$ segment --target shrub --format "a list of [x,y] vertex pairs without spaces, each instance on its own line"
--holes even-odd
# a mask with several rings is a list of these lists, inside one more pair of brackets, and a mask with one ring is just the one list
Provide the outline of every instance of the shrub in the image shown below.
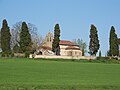
[[5,57],[5,53],[3,51],[1,55],[3,57]]
[[2,55],[0,56],[5,57],[9,57],[11,54],[11,52],[2,52]]
[[111,58],[107,57],[97,57],[97,60],[109,60]]
[[30,53],[29,52],[25,52],[25,58],[29,58]]
[[11,53],[11,57],[14,57],[14,53]]

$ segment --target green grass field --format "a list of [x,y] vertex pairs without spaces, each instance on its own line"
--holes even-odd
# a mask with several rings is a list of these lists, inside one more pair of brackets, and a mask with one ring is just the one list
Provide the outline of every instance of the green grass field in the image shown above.
[[91,63],[77,62],[73,62],[55,61],[39,60],[25,59],[21,59],[0,59],[0,90],[120,90],[120,64],[113,64],[95,63]]

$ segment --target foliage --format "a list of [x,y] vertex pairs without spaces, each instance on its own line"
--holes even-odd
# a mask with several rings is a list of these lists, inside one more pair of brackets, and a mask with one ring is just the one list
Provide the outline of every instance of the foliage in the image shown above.
[[25,52],[25,58],[29,58],[30,52]]
[[0,79],[0,89],[3,90],[82,90],[119,90],[120,86],[120,81],[119,77],[120,73],[120,65],[118,64],[107,64],[95,63],[91,63],[69,62],[51,61],[44,60],[40,59],[39,60],[24,58],[15,58],[11,59],[4,58],[0,59],[0,72],[1,70]]
[[60,55],[60,49],[59,45],[60,39],[60,29],[59,24],[56,24],[54,28],[54,37],[52,45],[52,51],[56,53],[56,55]]
[[80,50],[82,50],[82,56],[84,56],[87,51],[87,49],[86,51],[87,46],[86,42],[81,39],[77,38],[79,39],[74,39],[73,42],[79,45]]
[[21,51],[21,50],[19,46],[18,45],[17,43],[13,48],[13,52],[16,53],[22,52]]
[[0,31],[0,49],[1,47],[1,29]]
[[120,46],[120,38],[118,38],[118,43]]
[[100,49],[99,53],[99,57],[101,57],[101,53],[102,54]]
[[110,46],[110,52],[111,56],[118,56],[119,54],[119,48],[117,34],[116,35],[115,30],[114,26],[112,26],[110,32],[109,44]]
[[85,56],[85,51],[86,50],[82,49],[82,56]]
[[102,61],[101,62],[105,63],[110,62],[108,63],[113,63],[112,60],[111,61],[109,57],[98,57],[95,59],[100,61],[98,62]]
[[[39,35],[37,27],[33,24],[29,23],[28,23],[27,27],[28,26],[29,33],[31,34],[31,38],[33,45],[32,43],[32,47],[34,50],[38,49],[39,45],[42,43],[43,43],[44,40],[42,36]],[[20,22],[17,22],[17,23],[13,25],[11,32],[11,39],[12,37],[11,41],[11,45],[12,49],[17,43],[19,46],[20,39],[20,35],[22,24],[21,20]]]
[[110,50],[107,51],[107,56],[111,56]]
[[97,28],[93,25],[91,25],[90,34],[89,38],[90,37],[89,50],[89,54],[91,55],[95,55],[95,57],[100,47],[98,36],[97,32]]
[[32,50],[32,45],[31,36],[28,29],[27,24],[24,22],[23,21],[21,30],[20,35],[20,48],[23,53],[27,52],[31,52]]
[[11,56],[12,57],[14,57],[14,53],[12,51]]
[[11,52],[2,52],[1,56],[4,57],[9,57],[11,54]]
[[7,53],[11,52],[10,43],[11,36],[9,27],[7,23],[6,19],[4,19],[3,22],[1,30],[1,44],[2,52],[9,52]]

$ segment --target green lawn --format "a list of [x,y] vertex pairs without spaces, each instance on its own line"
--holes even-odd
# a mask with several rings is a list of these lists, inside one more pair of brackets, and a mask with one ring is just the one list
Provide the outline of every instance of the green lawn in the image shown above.
[[50,90],[91,90],[120,90],[120,64],[111,64],[97,63],[93,63],[75,62],[71,62],[53,61],[41,60],[23,59],[0,59],[0,90],[41,90],[45,89]]

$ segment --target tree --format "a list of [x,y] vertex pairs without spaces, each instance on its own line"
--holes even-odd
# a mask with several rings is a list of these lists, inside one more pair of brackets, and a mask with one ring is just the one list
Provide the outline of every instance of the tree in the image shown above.
[[[39,35],[37,27],[33,24],[29,23],[28,23],[27,27],[28,26],[29,33],[31,34],[31,38],[33,45],[32,43],[32,48],[35,50],[39,48],[39,44],[40,46],[42,42],[43,44],[44,40],[41,35]],[[13,25],[11,32],[11,37],[12,35],[11,40],[11,48],[13,48],[17,43],[19,46],[20,39],[20,35],[22,24],[21,20],[20,22],[17,22],[17,23]]]
[[99,53],[99,57],[101,57],[101,53],[102,54],[100,49]]
[[29,54],[32,50],[30,49],[32,49],[32,45],[31,36],[29,32],[28,27],[25,21],[24,23],[23,21],[20,34],[20,43],[19,41],[21,51],[24,53],[29,52]]
[[56,24],[54,28],[54,37],[52,45],[52,51],[55,52],[56,55],[60,55],[60,49],[59,45],[60,39],[60,29],[59,24]]
[[93,25],[91,25],[90,34],[89,38],[90,37],[89,50],[89,54],[91,55],[95,55],[95,57],[100,47],[99,40],[98,39],[97,28]]
[[3,21],[3,22],[1,30],[1,44],[2,52],[6,52],[7,53],[11,52],[10,43],[11,36],[9,27],[7,22],[5,18]]
[[112,26],[110,32],[110,36],[109,41],[110,49],[109,47],[111,56],[118,56],[119,54],[119,45],[117,35],[115,32],[115,30],[114,26]]
[[120,38],[118,38],[118,43],[120,46]]
[[111,56],[110,50],[107,51],[107,56]]
[[16,53],[22,52],[20,50],[20,48],[17,43],[13,48],[13,52]]
[[84,56],[87,51],[87,49],[86,51],[87,46],[86,42],[81,39],[77,38],[79,39],[74,39],[73,42],[79,45],[79,47],[82,52],[82,56]]
[[82,50],[82,56],[85,56],[85,51],[83,47]]
[[1,30],[0,32],[0,49],[1,47]]
[[[118,40],[119,50],[120,48],[120,37]],[[120,56],[120,49],[119,51],[119,58]]]

